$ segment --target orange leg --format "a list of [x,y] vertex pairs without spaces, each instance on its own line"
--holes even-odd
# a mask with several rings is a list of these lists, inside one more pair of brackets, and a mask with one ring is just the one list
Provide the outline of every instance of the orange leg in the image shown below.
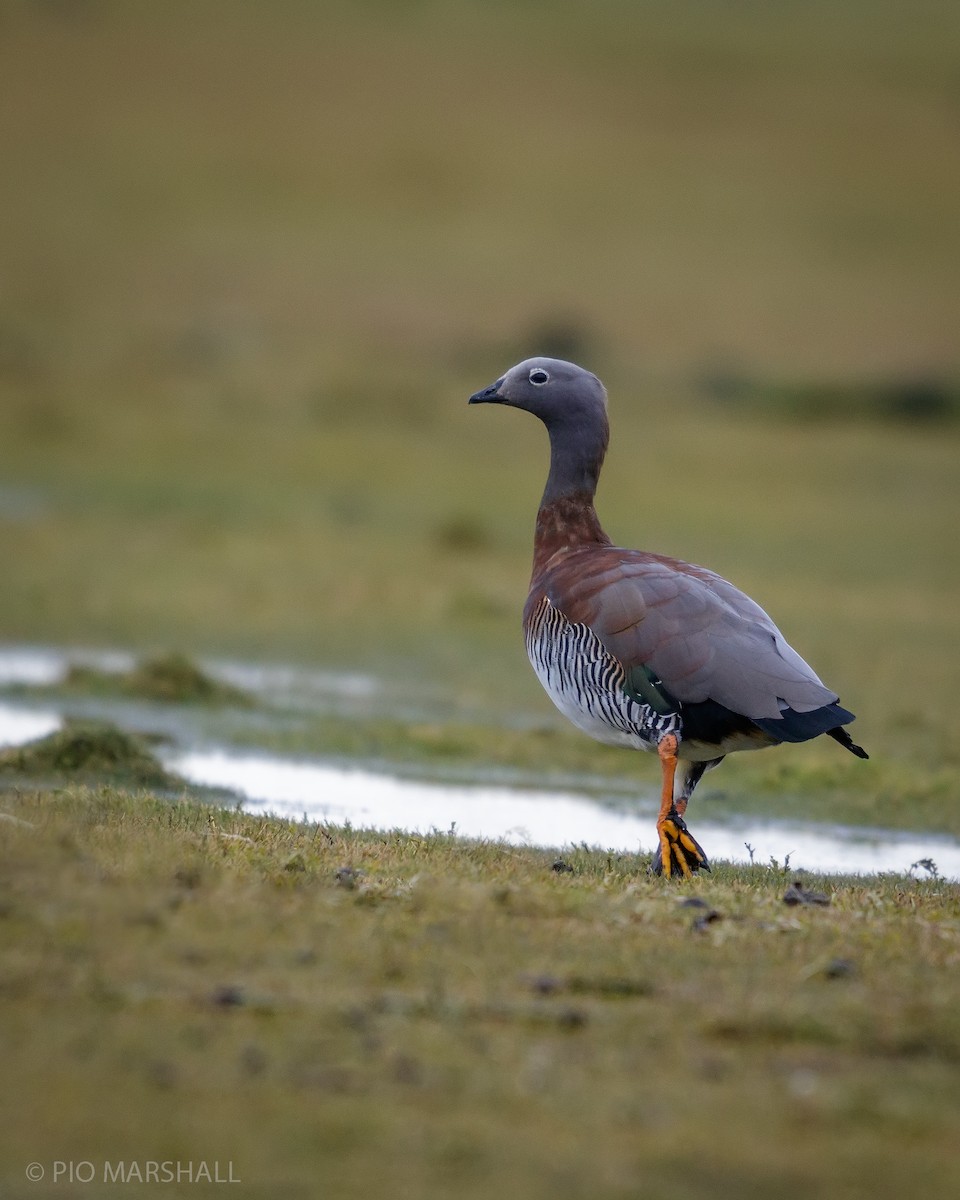
[[668,734],[658,743],[658,753],[660,760],[662,772],[662,781],[661,804],[658,820],[658,825],[668,816],[673,806],[674,781],[677,764],[678,738],[673,734]]
[[690,870],[681,857],[674,855],[670,834],[674,809],[673,793],[677,761],[678,740],[674,734],[668,734],[658,743],[658,753],[661,765],[662,777],[661,803],[657,823],[660,847],[661,870],[669,878],[675,871],[675,864],[686,877],[690,877]]
[[678,740],[675,734],[668,734],[657,744],[662,773],[661,803],[657,823],[659,842],[659,852],[653,863],[653,872],[690,878],[693,872],[702,869],[709,870],[709,864],[701,847],[689,833],[682,818],[686,808],[686,797],[674,802],[674,783],[677,766]]

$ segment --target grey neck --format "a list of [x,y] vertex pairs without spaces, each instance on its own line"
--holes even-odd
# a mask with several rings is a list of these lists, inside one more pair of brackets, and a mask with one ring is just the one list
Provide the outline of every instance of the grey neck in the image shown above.
[[608,444],[609,428],[605,414],[592,414],[590,421],[547,421],[551,450],[550,470],[541,502],[541,508],[562,498],[577,494],[593,498]]

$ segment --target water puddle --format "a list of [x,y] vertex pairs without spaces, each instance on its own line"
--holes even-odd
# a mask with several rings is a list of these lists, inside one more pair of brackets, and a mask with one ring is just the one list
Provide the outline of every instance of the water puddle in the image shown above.
[[[462,836],[557,848],[581,844],[626,853],[653,849],[653,813],[624,810],[622,797],[599,797],[575,790],[520,788],[479,779],[453,782],[404,778],[360,766],[349,767],[225,749],[183,750],[183,743],[203,737],[194,714],[187,723],[177,709],[170,716],[170,729],[180,748],[163,754],[164,765],[196,785],[232,790],[242,798],[245,811],[359,827],[423,832],[455,830]],[[933,860],[941,876],[960,881],[960,843],[951,838],[887,831],[750,820],[712,821],[694,813],[692,827],[709,854],[718,860],[749,861],[748,842],[758,863],[789,858],[791,867],[815,871],[852,873],[905,872],[922,860]],[[372,699],[372,684],[365,676],[344,676],[282,668],[222,666],[221,678],[276,695],[307,692],[365,705]],[[84,661],[108,670],[128,669],[133,658],[119,654],[68,654],[55,649],[0,648],[0,685],[53,683],[61,678],[68,662]],[[61,714],[48,708],[0,702],[0,746],[19,744],[47,735],[62,725]],[[124,713],[136,726],[147,718],[129,703]]]
[[[334,713],[349,716],[397,715],[410,720],[435,718],[450,714],[451,699],[427,684],[405,681],[402,685],[385,683],[375,677],[358,672],[326,670],[201,658],[198,665],[213,679],[255,694],[262,703],[287,712]],[[71,666],[84,666],[110,673],[129,672],[136,664],[136,655],[123,651],[0,644],[0,688],[31,687],[50,687],[62,682]]]
[[18,745],[47,736],[59,729],[62,723],[60,716],[52,711],[19,708],[0,703],[0,747]]
[[[607,808],[585,794],[560,791],[538,792],[498,786],[450,784],[398,778],[365,770],[222,751],[192,752],[167,758],[165,765],[198,784],[233,790],[245,798],[244,810],[294,819],[408,832],[455,831],[458,835],[522,844],[559,847],[584,844],[625,853],[654,849],[653,814],[639,815]],[[851,873],[906,872],[920,859],[933,859],[941,876],[960,880],[960,844],[948,838],[850,828],[750,821],[726,824],[701,819],[692,824],[698,839],[714,858],[744,862],[750,859],[745,843],[752,845],[756,862],[790,859],[790,866],[814,871]]]
[[46,686],[57,682],[64,674],[67,664],[67,657],[58,651],[31,647],[2,647],[0,651],[0,685],[5,686],[20,684],[34,686]]

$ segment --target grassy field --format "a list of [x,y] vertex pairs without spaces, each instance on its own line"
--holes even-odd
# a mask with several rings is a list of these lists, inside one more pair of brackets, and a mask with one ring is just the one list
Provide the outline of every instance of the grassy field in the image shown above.
[[[164,651],[370,672],[398,702],[388,714],[313,717],[256,736],[276,749],[303,753],[631,776],[648,792],[657,766],[566,732],[527,667],[519,633],[535,509],[547,463],[544,431],[515,413],[466,409],[466,397],[529,353],[559,353],[598,371],[610,388],[613,441],[598,506],[615,540],[710,565],[756,596],[853,711],[869,764],[820,743],[738,758],[703,784],[696,807],[959,832],[960,444],[957,297],[960,292],[960,7],[937,0],[718,6],[703,0],[426,4],[82,0],[8,0],[0,19],[0,641]],[[293,828],[102,784],[6,782],[0,819],[0,1036],[3,1046],[0,1188],[7,1196],[96,1195],[94,1186],[28,1182],[29,1161],[230,1158],[250,1195],[565,1196],[877,1197],[956,1192],[958,893],[937,880],[805,880],[832,897],[830,906],[784,906],[788,876],[723,866],[680,891],[646,878],[642,863],[580,852],[557,874],[549,854],[430,838]],[[403,696],[430,686],[437,716],[410,716]]]
[[[861,395],[926,380],[950,397],[960,371],[955,338],[960,164],[954,143],[956,12],[950,5],[797,5],[774,16],[743,7],[602,4],[587,22],[577,5],[456,8],[223,4],[145,6],[93,1],[72,6],[13,3],[3,11],[0,121],[0,527],[2,639],[182,650],[371,670],[391,680],[432,678],[459,700],[550,723],[553,717],[525,663],[518,632],[533,516],[546,464],[543,431],[512,413],[467,411],[464,398],[522,355],[551,348],[582,359],[609,381],[615,435],[599,505],[616,539],[711,565],[753,593],[860,717],[858,739],[894,765],[893,808],[934,796],[916,819],[928,821],[957,765],[956,677],[960,426],[955,419],[873,418]],[[728,788],[748,792],[780,774],[847,777],[831,745],[727,765]],[[751,404],[723,400],[723,378],[747,379]],[[865,773],[856,807],[884,787]]]
[[[509,1193],[536,1197],[731,1197],[894,1197],[914,1188],[946,1197],[960,1185],[954,1134],[958,1108],[960,904],[955,887],[935,881],[803,879],[830,904],[784,904],[794,877],[768,868],[728,868],[681,888],[646,876],[643,860],[576,851],[558,872],[549,852],[431,837],[298,826],[112,788],[70,786],[56,792],[5,794],[0,871],[4,1085],[0,1108],[0,1186],[9,1197],[113,1195],[103,1163],[219,1161],[252,1197],[381,1194],[419,1198]],[[94,1183],[53,1182],[54,1162],[94,1163]],[[24,1177],[30,1162],[45,1167],[44,1182]],[[200,1186],[154,1192],[206,1195]]]

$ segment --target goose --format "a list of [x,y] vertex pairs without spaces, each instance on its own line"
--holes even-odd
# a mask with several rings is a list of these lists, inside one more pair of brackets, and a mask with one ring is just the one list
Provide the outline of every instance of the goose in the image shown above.
[[523,613],[524,642],[533,670],[553,703],[577,728],[604,743],[658,753],[662,779],[656,849],[650,868],[654,874],[685,878],[710,867],[705,853],[684,822],[688,803],[699,780],[729,753],[809,740],[825,733],[859,758],[869,757],[843,727],[856,718],[789,644],[764,609],[714,571],[664,555],[614,546],[598,520],[594,498],[609,439],[606,390],[596,375],[570,362],[544,357],[526,359],[468,399],[470,404],[492,403],[523,410],[541,419],[550,435],[550,467],[536,521],[531,582]]

